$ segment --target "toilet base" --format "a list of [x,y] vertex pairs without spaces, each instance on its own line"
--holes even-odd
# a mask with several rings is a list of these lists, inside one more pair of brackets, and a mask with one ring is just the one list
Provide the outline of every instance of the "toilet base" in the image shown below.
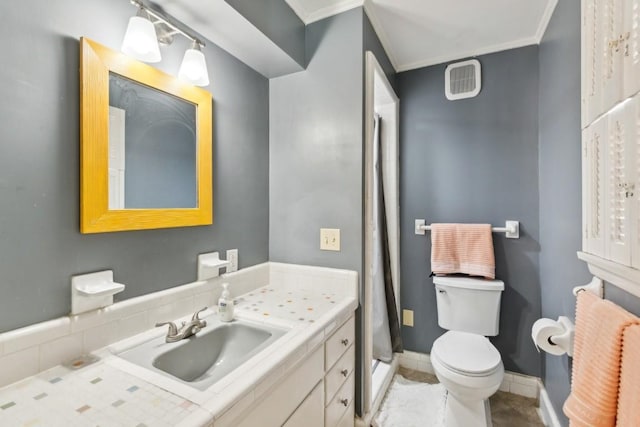
[[447,392],[447,396],[445,408],[445,427],[492,427],[492,424],[489,399],[468,401],[458,399],[451,392]]

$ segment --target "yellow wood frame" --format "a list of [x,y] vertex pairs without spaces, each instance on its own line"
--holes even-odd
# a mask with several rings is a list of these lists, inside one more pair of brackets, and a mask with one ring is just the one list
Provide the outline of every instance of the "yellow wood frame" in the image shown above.
[[[212,98],[210,93],[203,89],[183,83],[174,77],[152,67],[83,37],[80,42],[80,104],[81,148],[80,211],[81,221],[80,228],[82,233],[93,233],[205,225],[213,224],[212,159]],[[184,209],[137,209],[109,210],[108,203],[109,93],[109,71],[177,97],[196,105],[197,122],[197,207]]]

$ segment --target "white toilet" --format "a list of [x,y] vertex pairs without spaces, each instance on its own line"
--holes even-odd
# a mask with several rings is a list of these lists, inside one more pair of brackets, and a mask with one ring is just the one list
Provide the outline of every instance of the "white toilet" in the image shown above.
[[504,369],[500,354],[486,337],[498,335],[501,293],[504,289],[504,282],[497,280],[488,280],[453,276],[434,277],[437,301],[438,319],[439,327],[449,330],[433,342],[430,357],[436,376],[448,392],[445,410],[445,427],[483,427],[492,426],[488,398],[497,391],[503,379]]

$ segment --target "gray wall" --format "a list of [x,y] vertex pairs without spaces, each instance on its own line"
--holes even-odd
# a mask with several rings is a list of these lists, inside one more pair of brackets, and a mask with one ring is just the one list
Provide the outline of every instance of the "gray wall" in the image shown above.
[[[71,275],[112,268],[117,281],[127,284],[126,291],[115,297],[120,300],[196,280],[196,254],[207,251],[239,248],[241,268],[268,260],[268,116],[268,80],[209,42],[205,50],[212,83],[208,88],[214,95],[214,222],[213,226],[86,235],[79,234],[79,36],[85,36],[119,50],[128,20],[137,10],[128,3],[103,0],[45,2],[29,0],[0,4],[3,24],[0,33],[6,42],[0,72],[0,189],[0,332],[67,314],[70,309],[69,279]],[[163,60],[158,67],[175,74],[188,43],[179,37],[173,46],[162,49]]]
[[301,66],[305,67],[305,27],[304,23],[284,0],[224,0],[235,9]]
[[[362,143],[362,102],[363,93],[362,26],[363,12],[358,8],[308,25],[306,36],[308,65],[306,71],[270,80],[270,230],[269,253],[271,261],[344,268],[361,271],[363,254]],[[319,228],[341,228],[341,252],[320,251]]]
[[[588,282],[591,278],[584,263],[576,258],[576,253],[581,247],[581,159],[580,98],[580,0],[559,1],[539,48],[540,77],[539,119],[540,171],[540,240],[541,246],[540,265],[542,316],[552,318],[562,315],[575,316],[575,299],[571,292],[573,286]],[[570,391],[570,360],[567,356],[558,357],[544,353],[543,381],[555,410],[564,425],[569,425],[562,411],[562,406]],[[607,297],[633,313],[640,314],[640,300],[612,286],[607,286],[605,292]]]
[[[539,125],[540,240],[541,244],[540,265],[542,316],[555,319],[560,315],[575,316],[575,297],[571,294],[572,287],[590,280],[586,265],[576,257],[576,253],[581,247],[581,151],[580,104],[580,0],[559,1],[540,46],[539,53],[540,68]],[[559,357],[543,353],[543,382],[559,418],[566,424],[567,420],[562,412],[562,406],[570,391],[570,359],[566,356]]]
[[479,57],[482,67],[482,90],[476,98],[448,102],[444,94],[444,64],[400,73],[395,77],[401,102],[400,171],[402,308],[414,310],[415,327],[403,327],[403,336],[406,350],[429,353],[434,340],[445,331],[438,327],[435,294],[430,274],[430,235],[414,235],[414,219],[424,218],[428,222],[477,222],[503,226],[505,220],[519,220],[521,225],[520,239],[506,239],[504,234],[494,234],[497,278],[504,280],[506,288],[502,296],[500,334],[491,340],[500,351],[506,370],[540,376],[540,358],[529,338],[531,325],[540,316],[538,182],[538,47],[532,46]]

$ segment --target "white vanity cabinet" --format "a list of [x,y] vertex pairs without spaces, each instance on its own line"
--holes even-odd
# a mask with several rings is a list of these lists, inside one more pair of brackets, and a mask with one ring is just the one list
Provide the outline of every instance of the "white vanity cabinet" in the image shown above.
[[589,260],[597,262],[599,258],[607,269],[630,268],[625,272],[617,271],[618,275],[635,274],[635,270],[640,268],[640,37],[640,0],[582,0],[582,124],[583,252],[597,257]]
[[[230,419],[220,423],[215,422],[213,426],[255,427],[255,426],[274,427],[285,425],[293,427],[293,422],[301,416],[299,415],[290,423],[286,424],[288,419],[297,413],[300,406],[305,408],[300,411],[312,419],[323,418],[322,406],[314,407],[313,403],[317,401],[317,397],[313,392],[322,381],[323,373],[323,352],[321,346],[305,357],[292,372],[285,377],[273,388],[265,393],[266,395],[262,400],[247,408],[245,413],[234,420]],[[224,414],[221,419],[225,418]]]
[[305,399],[296,410],[289,418],[283,426],[284,427],[299,427],[303,426],[310,427],[324,427],[324,418],[323,414],[324,406],[324,386],[321,381]]
[[355,325],[354,316],[352,316],[333,332],[330,337],[304,357],[291,372],[265,393],[263,398],[240,415],[229,417],[224,414],[213,426],[256,427],[354,427],[354,401],[355,386],[354,382],[355,352]]
[[325,427],[347,426],[354,427],[354,401],[355,385],[354,381],[355,353],[355,321],[353,315],[326,341],[325,346],[325,421]]

